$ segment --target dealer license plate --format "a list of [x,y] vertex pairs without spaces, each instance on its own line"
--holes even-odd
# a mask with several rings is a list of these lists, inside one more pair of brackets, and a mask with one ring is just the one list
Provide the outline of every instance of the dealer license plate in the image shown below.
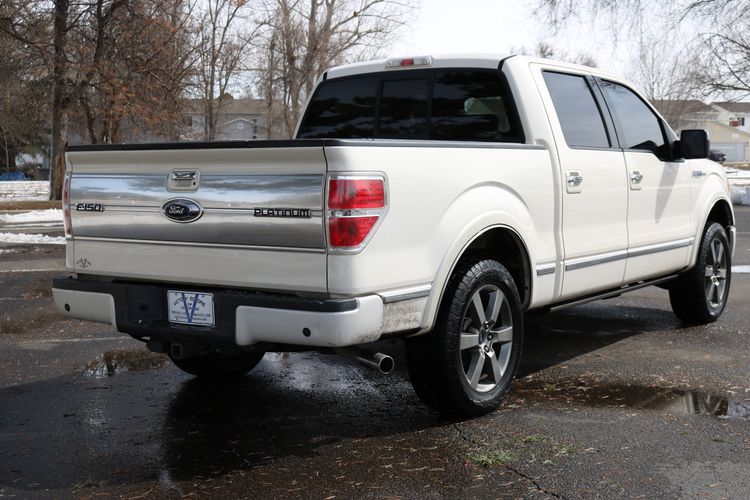
[[169,322],[190,325],[213,326],[215,323],[213,294],[185,291],[174,291],[170,290],[168,293],[168,316]]

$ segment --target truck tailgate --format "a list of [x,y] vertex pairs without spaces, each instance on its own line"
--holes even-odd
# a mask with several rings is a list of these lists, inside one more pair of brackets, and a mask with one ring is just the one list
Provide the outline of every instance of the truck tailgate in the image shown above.
[[166,145],[162,148],[94,147],[71,148],[67,155],[73,237],[69,244],[68,267],[77,273],[174,282],[233,286],[272,290],[326,291],[326,261],[323,202],[326,167],[322,141],[289,141],[266,143],[257,141],[253,144],[243,143],[198,146]]

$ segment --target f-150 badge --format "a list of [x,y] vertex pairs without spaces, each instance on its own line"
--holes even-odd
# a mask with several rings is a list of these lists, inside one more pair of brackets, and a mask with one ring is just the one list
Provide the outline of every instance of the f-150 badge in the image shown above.
[[104,212],[104,205],[96,203],[78,203],[76,206],[76,211]]

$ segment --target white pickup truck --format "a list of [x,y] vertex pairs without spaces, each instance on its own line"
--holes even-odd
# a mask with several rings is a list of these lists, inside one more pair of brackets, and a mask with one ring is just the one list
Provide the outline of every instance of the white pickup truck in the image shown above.
[[[79,146],[68,149],[64,196],[68,276],[53,281],[54,300],[64,315],[107,323],[171,357],[179,368],[199,376],[237,376],[249,372],[266,352],[302,350],[353,352],[357,346],[392,336],[406,337],[409,376],[420,399],[433,408],[475,415],[494,410],[509,389],[518,367],[527,310],[552,310],[657,284],[668,290],[674,313],[687,323],[716,321],[727,303],[735,235],[734,216],[722,167],[706,159],[709,143],[705,131],[685,130],[679,139],[649,103],[620,78],[597,69],[525,57],[470,56],[393,59],[332,68],[321,77],[293,140],[202,143]],[[393,362],[387,356],[359,354],[387,371]]]

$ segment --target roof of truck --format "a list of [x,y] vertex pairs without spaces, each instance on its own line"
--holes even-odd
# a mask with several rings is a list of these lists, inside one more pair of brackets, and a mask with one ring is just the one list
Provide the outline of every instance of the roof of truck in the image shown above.
[[[493,53],[473,53],[471,54],[444,54],[440,55],[418,54],[410,56],[395,57],[338,66],[330,69],[326,72],[326,78],[337,78],[365,73],[380,72],[385,70],[394,71],[424,68],[453,68],[462,67],[495,69],[499,67],[501,62],[512,60],[513,64],[520,64],[533,62],[552,65],[561,69],[567,69],[590,72],[600,75],[619,79],[619,75],[613,74],[605,70],[558,61],[529,56]],[[404,61],[408,64],[400,64]]]

